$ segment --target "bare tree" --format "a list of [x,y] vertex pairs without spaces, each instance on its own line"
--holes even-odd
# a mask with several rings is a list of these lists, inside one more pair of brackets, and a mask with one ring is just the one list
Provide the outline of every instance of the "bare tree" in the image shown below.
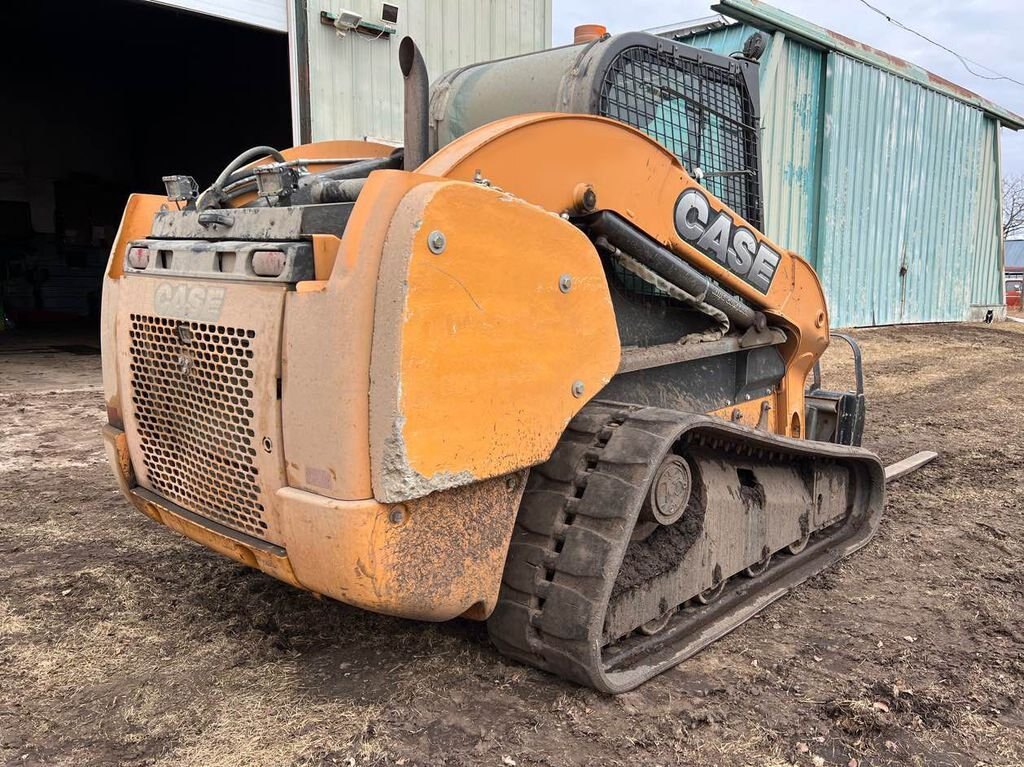
[[1024,234],[1024,175],[1018,174],[1013,176],[1003,177],[1002,182],[1003,210],[1003,220],[1002,231],[1004,240],[1011,239],[1020,234]]

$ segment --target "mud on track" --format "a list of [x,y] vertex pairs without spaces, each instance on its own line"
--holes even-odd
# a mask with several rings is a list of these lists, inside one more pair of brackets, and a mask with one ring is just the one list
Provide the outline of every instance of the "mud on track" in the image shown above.
[[[103,459],[98,433],[103,414],[97,357],[59,354],[0,356],[0,765],[283,765],[382,764],[519,765],[819,764],[1024,765],[1024,396],[1024,324],[996,326],[923,326],[856,332],[865,350],[869,404],[868,444],[888,463],[920,449],[938,449],[943,458],[893,487],[878,538],[839,567],[821,575],[697,657],[630,694],[608,698],[503,660],[489,647],[483,627],[466,621],[434,626],[377,616],[305,594],[204,550],[136,513],[118,495]],[[826,382],[850,374],[840,343],[827,357]]]

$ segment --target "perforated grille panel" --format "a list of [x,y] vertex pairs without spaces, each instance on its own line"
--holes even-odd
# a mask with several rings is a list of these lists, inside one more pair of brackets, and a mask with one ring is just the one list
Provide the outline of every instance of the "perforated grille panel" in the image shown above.
[[130,318],[131,389],[144,465],[152,490],[189,510],[243,532],[262,537],[267,528],[260,499],[259,476],[256,464],[256,435],[253,429],[252,388],[255,331],[246,329],[133,314]]
[[600,114],[636,128],[655,139],[675,155],[692,176],[702,175],[701,184],[760,230],[762,214],[755,112],[741,72],[677,57],[670,52],[638,46],[624,49],[608,69],[601,91]]

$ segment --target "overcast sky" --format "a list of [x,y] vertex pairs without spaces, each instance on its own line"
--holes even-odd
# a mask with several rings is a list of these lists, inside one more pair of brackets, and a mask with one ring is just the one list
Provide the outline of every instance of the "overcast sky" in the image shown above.
[[[1024,8],[1020,0],[868,0],[894,18],[967,57],[1024,83]],[[1007,81],[981,79],[970,74],[953,55],[893,25],[857,0],[768,0],[774,6],[905,59],[980,94],[1016,114],[1024,115],[1024,87]],[[655,27],[713,15],[710,0],[553,0],[553,45],[571,42],[573,27],[583,23],[602,23],[613,33]],[[1024,174],[1024,133],[1002,130],[1003,175]]]

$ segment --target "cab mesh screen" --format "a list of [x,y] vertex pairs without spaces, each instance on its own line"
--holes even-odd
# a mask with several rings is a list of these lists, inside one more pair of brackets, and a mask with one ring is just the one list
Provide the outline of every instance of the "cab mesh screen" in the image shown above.
[[675,155],[691,175],[699,179],[702,185],[759,230],[762,225],[762,208],[759,175],[757,132],[754,110],[741,73],[677,57],[668,52],[637,46],[624,49],[608,69],[601,89],[600,114],[635,127],[660,143]]

